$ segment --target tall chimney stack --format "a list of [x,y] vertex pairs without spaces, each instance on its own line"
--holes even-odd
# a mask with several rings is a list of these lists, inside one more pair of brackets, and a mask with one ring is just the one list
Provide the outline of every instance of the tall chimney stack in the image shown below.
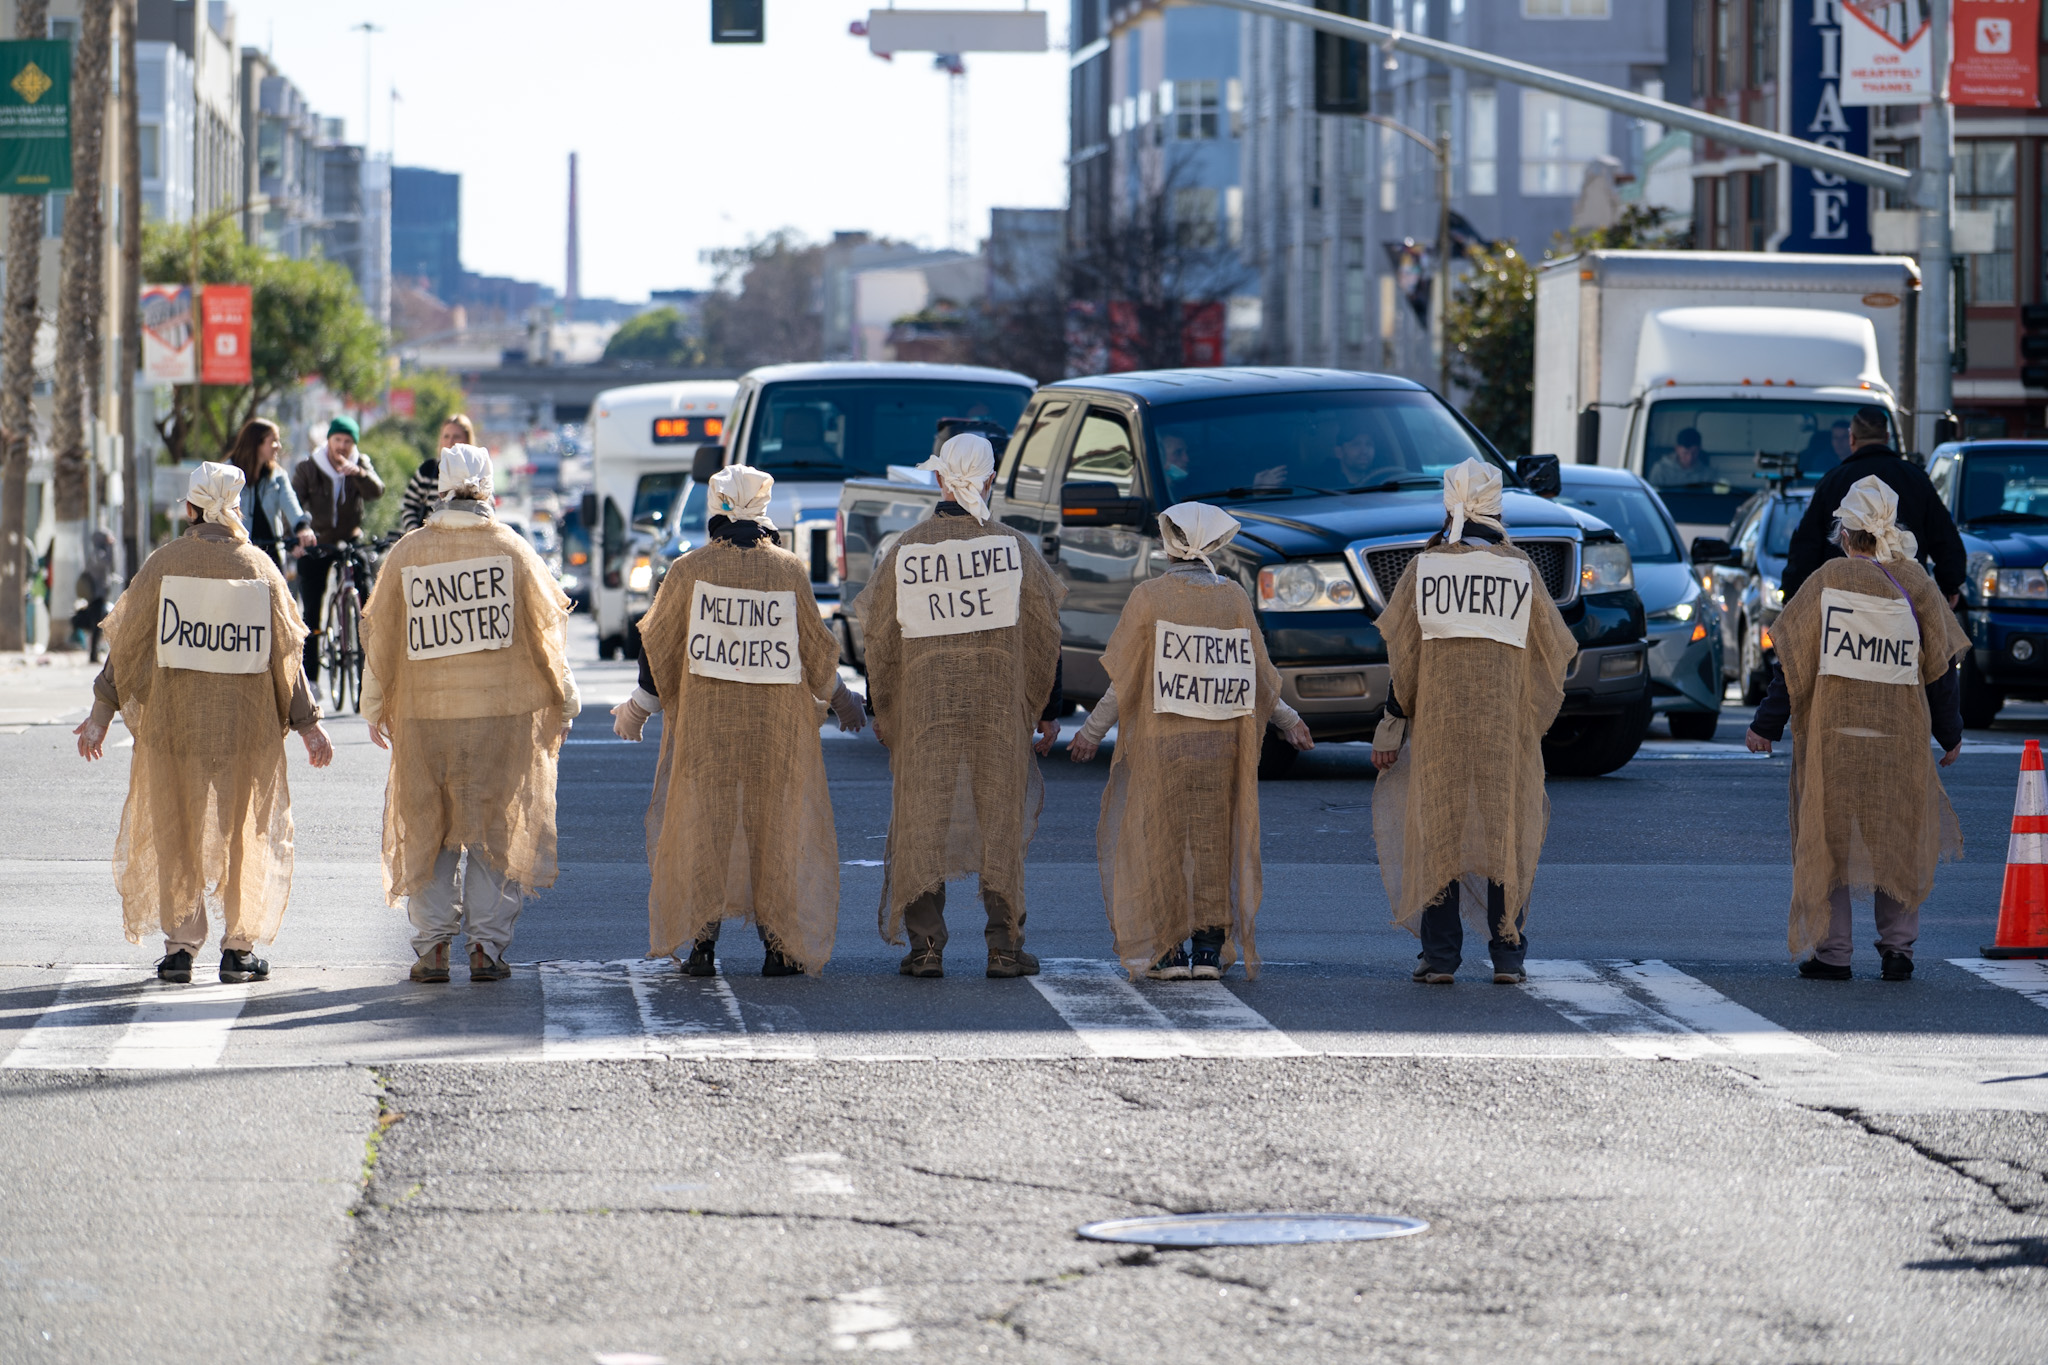
[[580,294],[579,265],[578,194],[577,180],[578,160],[577,153],[572,151],[569,156],[567,243],[566,247],[565,316],[572,321]]

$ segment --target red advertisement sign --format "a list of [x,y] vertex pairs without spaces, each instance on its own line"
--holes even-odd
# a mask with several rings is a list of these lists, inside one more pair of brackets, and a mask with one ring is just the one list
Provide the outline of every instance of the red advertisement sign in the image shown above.
[[1951,101],[1960,106],[2034,109],[2038,106],[2040,33],[2039,0],[1953,0],[1953,61],[1951,69]]
[[393,388],[389,394],[387,409],[392,416],[403,419],[411,419],[416,413],[416,396],[414,390],[407,388]]
[[201,384],[210,385],[246,385],[252,382],[251,358],[251,287],[235,285],[205,285],[201,290],[202,336]]

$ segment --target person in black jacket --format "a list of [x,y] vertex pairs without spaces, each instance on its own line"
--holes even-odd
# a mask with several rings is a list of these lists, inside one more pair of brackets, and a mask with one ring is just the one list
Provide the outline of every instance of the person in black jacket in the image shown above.
[[1932,577],[1954,606],[1966,577],[1966,556],[1956,524],[1923,469],[1885,445],[1889,430],[1888,414],[1875,404],[1858,409],[1850,426],[1852,453],[1821,479],[1791,540],[1781,584],[1785,600],[1789,602],[1809,575],[1827,559],[1842,557],[1842,550],[1830,540],[1838,508],[1853,484],[1865,477],[1875,476],[1898,494],[1898,524],[1915,537],[1921,557],[1932,560]]

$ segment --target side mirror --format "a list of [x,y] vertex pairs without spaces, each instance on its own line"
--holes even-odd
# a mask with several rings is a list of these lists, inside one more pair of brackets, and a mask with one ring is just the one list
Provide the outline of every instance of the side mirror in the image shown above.
[[1943,416],[1936,419],[1934,425],[1934,442],[1937,446],[1959,440],[1960,425],[1958,420],[1951,416]]
[[1690,561],[1696,565],[1708,565],[1735,566],[1736,556],[1728,541],[1722,538],[1701,536],[1693,539],[1690,549]]
[[1064,525],[1079,527],[1142,527],[1148,511],[1146,499],[1125,497],[1114,483],[1102,482],[1070,482],[1062,486],[1061,499],[1062,521]]
[[1597,465],[1599,461],[1599,449],[1601,430],[1601,415],[1597,407],[1588,405],[1578,415],[1575,460],[1579,465]]
[[581,522],[586,534],[598,525],[600,511],[598,495],[593,491],[583,494],[579,509]]
[[694,481],[701,484],[709,482],[710,478],[725,465],[726,446],[721,445],[703,445],[696,448],[693,456],[692,473]]
[[1516,473],[1528,492],[1546,498],[1557,497],[1562,490],[1560,459],[1554,455],[1543,454],[1518,457],[1515,464]]

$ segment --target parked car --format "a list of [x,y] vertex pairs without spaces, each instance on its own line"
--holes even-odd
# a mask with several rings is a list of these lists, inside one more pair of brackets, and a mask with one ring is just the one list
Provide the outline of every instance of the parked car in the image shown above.
[[1714,597],[1705,590],[1682,545],[1679,530],[1668,508],[1648,483],[1628,470],[1572,464],[1561,469],[1562,489],[1557,501],[1594,515],[1618,532],[1630,551],[1637,595],[1642,599],[1649,640],[1650,699],[1653,711],[1666,717],[1674,738],[1706,741],[1715,735],[1723,696],[1723,636]]
[[1702,565],[1712,582],[1711,593],[1719,609],[1723,628],[1724,677],[1739,684],[1745,705],[1759,704],[1768,688],[1775,651],[1770,631],[1784,605],[1782,578],[1792,534],[1803,518],[1814,489],[1794,484],[1757,493],[1739,509],[1729,531],[1727,557]]
[[2048,441],[2001,440],[1943,443],[1929,456],[1929,475],[1961,530],[1968,566],[1961,617],[1973,645],[1962,666],[1961,697],[1964,725],[1977,729],[1989,726],[2007,699],[2048,700],[2048,550]]

